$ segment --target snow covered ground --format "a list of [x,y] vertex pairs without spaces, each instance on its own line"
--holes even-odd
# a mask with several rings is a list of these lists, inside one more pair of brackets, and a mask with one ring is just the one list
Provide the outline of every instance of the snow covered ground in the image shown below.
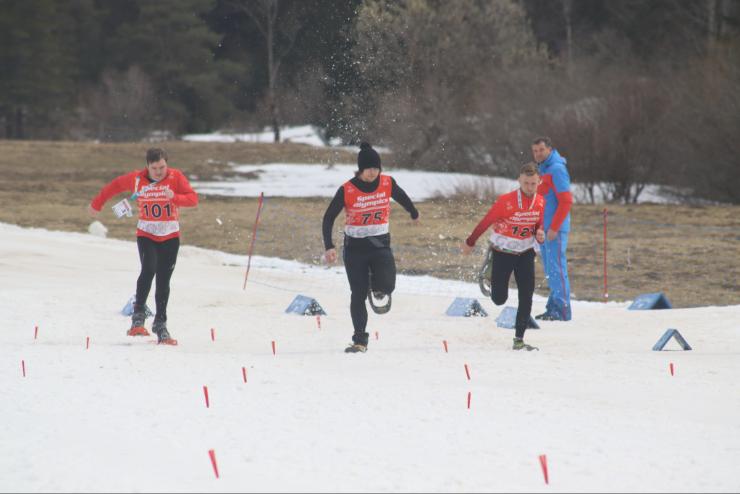
[[[232,164],[234,170],[241,173],[259,172],[258,180],[241,180],[209,182],[196,180],[192,183],[199,193],[224,196],[257,197],[263,191],[266,196],[299,197],[332,197],[339,186],[352,177],[357,166],[353,164],[338,164],[328,168],[322,165],[273,163],[264,165]],[[485,191],[495,190],[498,194],[512,191],[517,187],[516,180],[503,177],[493,177],[462,173],[448,173],[386,168],[385,172],[393,175],[414,201],[423,201],[436,196],[449,197],[461,191],[473,193],[480,190],[479,197],[490,197]],[[341,139],[336,138],[327,142],[321,129],[312,125],[281,127],[281,142],[292,142],[318,147],[329,147],[357,152],[359,147],[342,145]],[[206,134],[191,134],[182,136],[182,140],[193,142],[219,142],[224,143],[245,142],[274,143],[274,132],[267,127],[263,132],[249,133],[229,133],[217,132]],[[679,203],[678,199],[664,195],[658,186],[648,184],[640,196],[639,202],[667,203]],[[575,201],[586,201],[589,196],[582,185],[574,184],[573,189]],[[603,194],[596,188],[595,197],[596,202],[603,202]],[[380,152],[387,153],[391,151],[384,147],[374,146]]]
[[[241,142],[274,143],[274,133],[269,127],[263,131],[254,133],[231,133],[217,132],[206,134],[190,134],[182,136],[182,140],[193,142],[215,142],[228,143]],[[288,142],[305,144],[317,147],[324,147],[328,144],[322,136],[323,132],[315,126],[311,125],[302,125],[304,126],[281,127],[281,142]]]
[[[400,277],[391,314],[370,317],[371,343],[367,354],[348,355],[341,353],[351,334],[348,287],[343,271],[263,258],[254,259],[247,289],[242,291],[245,258],[184,246],[173,279],[169,324],[180,347],[157,347],[150,338],[134,339],[124,335],[130,321],[118,313],[133,292],[138,269],[135,243],[80,234],[52,232],[0,224],[0,443],[0,492],[21,492],[432,491],[738,492],[740,485],[740,306],[654,311],[628,311],[625,304],[575,302],[572,323],[543,323],[543,330],[528,332],[527,339],[542,350],[525,354],[510,350],[512,331],[494,327],[499,308],[479,297],[491,318],[452,318],[443,314],[455,296],[479,296],[476,286],[427,278]],[[315,318],[283,313],[298,292],[316,298],[328,312],[319,329]],[[654,352],[650,348],[667,328],[678,328],[695,350]],[[538,457],[547,454],[550,484],[545,486]],[[214,449],[221,477],[215,478],[207,451]],[[211,408],[205,408],[203,386],[208,386]],[[543,310],[544,300],[535,299],[535,314]]]
[[[313,125],[300,125],[296,126],[284,126],[280,128],[280,142],[303,144],[316,147],[328,147],[353,151],[357,151],[358,147],[343,144],[342,138],[335,137],[327,139],[325,130]],[[219,131],[206,134],[189,134],[181,136],[181,140],[192,142],[209,142],[232,143],[238,142],[269,143],[274,143],[274,133],[271,127],[266,127],[260,132],[245,133],[223,132]],[[380,146],[374,146],[377,151],[385,153],[389,152],[388,148]]]
[[[357,167],[351,164],[339,164],[328,167],[324,165],[274,163],[258,165],[232,164],[234,171],[241,173],[257,173],[259,178],[250,180],[210,181],[193,180],[192,184],[199,193],[214,195],[244,197],[257,197],[263,191],[266,196],[299,197],[333,197],[338,187],[353,177]],[[461,191],[472,194],[494,190],[498,194],[505,193],[518,188],[518,183],[514,179],[467,174],[384,168],[384,172],[394,177],[399,185],[416,201],[423,201],[435,197],[450,197]],[[664,203],[677,201],[662,195],[658,186],[648,186],[640,196],[640,202]],[[573,187],[576,200],[587,197],[582,186],[576,183]]]
[[[257,197],[263,191],[266,196],[299,197],[333,197],[339,186],[354,176],[357,165],[341,164],[330,167],[313,164],[267,164],[265,165],[234,165],[233,170],[240,173],[258,172],[259,179],[253,180],[231,181],[193,181],[193,186],[199,193],[224,196]],[[416,201],[423,201],[435,196],[447,196],[455,193],[455,185],[466,185],[472,187],[483,182],[504,192],[517,188],[517,181],[508,179],[483,177],[467,174],[390,169],[385,172],[392,175],[399,185]]]

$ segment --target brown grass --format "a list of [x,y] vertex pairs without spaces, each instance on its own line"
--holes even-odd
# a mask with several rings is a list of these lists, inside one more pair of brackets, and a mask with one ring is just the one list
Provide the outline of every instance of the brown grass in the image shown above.
[[[640,293],[664,291],[675,307],[740,304],[740,206],[613,205],[608,207],[608,275],[610,300],[630,300]],[[0,222],[84,233],[91,221],[84,208],[108,179],[141,166],[147,143],[111,144],[0,141]],[[437,199],[417,204],[422,216],[422,225],[412,228],[405,212],[395,204],[392,216],[393,245],[400,273],[428,274],[446,278],[473,280],[482,255],[466,258],[458,254],[458,246],[488,209],[488,203],[459,197],[454,199]],[[319,163],[354,162],[354,154],[291,144],[226,144],[170,142],[160,145],[168,150],[171,164],[203,179],[230,173],[227,162],[250,163],[285,162]],[[318,264],[322,255],[321,220],[329,199],[319,198],[267,198],[254,253]],[[182,211],[183,243],[235,253],[246,254],[257,205],[256,199],[203,196],[199,208]],[[580,300],[603,300],[603,206],[575,205],[573,213],[573,228],[568,251],[572,292]],[[116,219],[107,206],[99,217],[114,238],[133,239],[133,219]],[[335,226],[335,242],[341,243],[341,220]],[[537,291],[546,296],[546,284]]]

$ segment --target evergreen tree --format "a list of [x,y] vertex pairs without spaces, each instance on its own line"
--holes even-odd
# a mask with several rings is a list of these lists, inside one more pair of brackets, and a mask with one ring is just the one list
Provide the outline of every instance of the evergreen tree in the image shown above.
[[159,0],[155,2],[143,1],[130,3],[136,14],[116,30],[110,43],[112,60],[120,69],[138,65],[152,81],[156,89],[157,108],[151,114],[152,122],[166,128],[189,132],[207,131],[220,123],[230,110],[230,93],[227,81],[233,77],[236,67],[227,61],[214,59],[214,50],[220,39],[219,35],[210,30],[203,16],[216,5],[214,0]]
[[0,120],[3,126],[2,133],[8,138],[44,137],[46,131],[58,124],[63,114],[74,107],[79,70],[77,56],[79,45],[74,32],[75,21],[71,14],[75,8],[82,8],[90,2],[78,1],[66,3],[49,0],[39,0],[32,2],[13,0],[3,0],[0,12],[0,104]]

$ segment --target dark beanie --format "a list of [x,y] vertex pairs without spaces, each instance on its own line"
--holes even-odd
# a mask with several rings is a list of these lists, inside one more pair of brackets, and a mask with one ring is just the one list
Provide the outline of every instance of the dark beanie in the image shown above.
[[376,168],[381,169],[381,160],[379,154],[374,150],[370,144],[366,142],[362,142],[360,146],[360,150],[358,154],[357,161],[359,171],[369,168]]

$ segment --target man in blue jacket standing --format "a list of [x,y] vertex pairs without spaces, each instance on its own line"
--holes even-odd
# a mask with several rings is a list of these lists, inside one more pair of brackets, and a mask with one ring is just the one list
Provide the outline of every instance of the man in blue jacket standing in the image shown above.
[[541,249],[544,268],[550,290],[545,312],[535,317],[536,319],[547,320],[570,321],[571,317],[570,286],[568,277],[566,252],[570,227],[570,211],[573,200],[570,190],[570,178],[566,165],[566,160],[552,146],[551,140],[547,137],[538,137],[532,141],[533,158],[538,164],[542,181],[537,192],[545,198],[544,227],[546,234],[546,239]]

